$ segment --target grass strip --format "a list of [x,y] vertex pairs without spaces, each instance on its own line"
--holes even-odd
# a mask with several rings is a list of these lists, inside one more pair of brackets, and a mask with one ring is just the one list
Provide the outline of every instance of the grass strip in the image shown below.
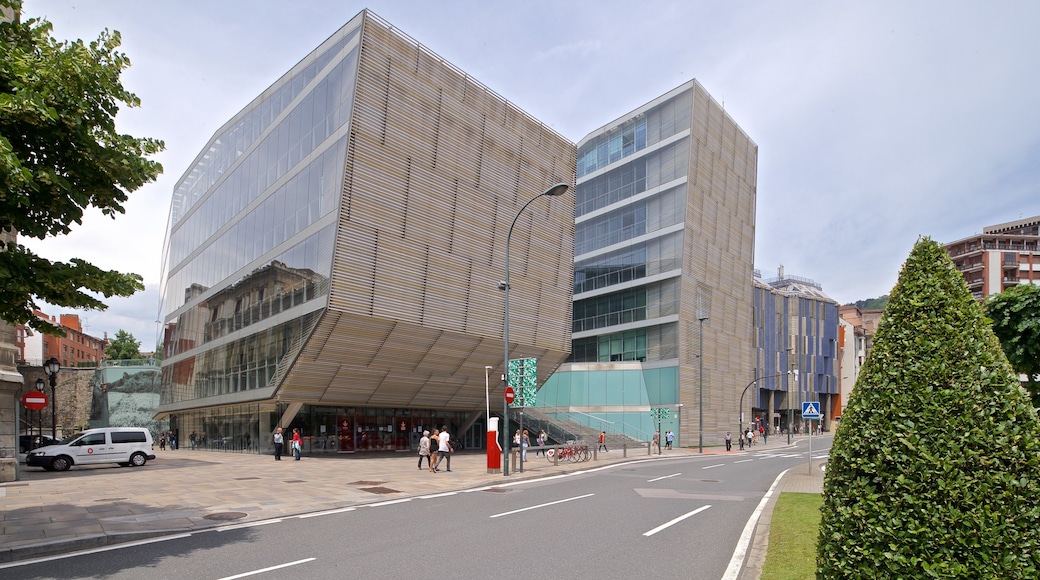
[[771,517],[767,553],[760,580],[810,580],[815,578],[816,570],[816,553],[817,537],[821,519],[820,509],[823,497],[819,494],[784,492],[779,495]]

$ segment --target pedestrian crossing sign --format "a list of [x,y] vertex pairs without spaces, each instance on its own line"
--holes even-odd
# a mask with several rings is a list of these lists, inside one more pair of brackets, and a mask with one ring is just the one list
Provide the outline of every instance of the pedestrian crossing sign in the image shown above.
[[809,401],[802,403],[802,419],[820,419],[820,413],[819,402]]

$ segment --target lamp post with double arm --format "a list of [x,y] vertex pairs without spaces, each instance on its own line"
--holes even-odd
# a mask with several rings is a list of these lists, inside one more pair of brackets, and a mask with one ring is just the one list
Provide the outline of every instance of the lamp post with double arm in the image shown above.
[[52,391],[51,399],[52,409],[52,438],[57,439],[56,432],[56,407],[57,403],[56,396],[56,388],[57,376],[60,370],[60,361],[54,357],[52,357],[44,363],[44,369],[49,379],[50,386]]
[[[504,357],[502,373],[503,388],[508,388],[509,354],[510,349],[509,340],[509,307],[510,285],[510,251],[511,237],[516,223],[523,211],[537,199],[547,196],[559,196],[565,193],[569,186],[563,183],[557,183],[544,192],[536,196],[523,205],[517,213],[512,222],[507,235],[505,257],[505,278],[499,285],[499,289],[504,290],[504,327],[503,331],[504,351]],[[508,414],[509,404],[503,396],[504,409],[503,414],[503,427],[502,434],[504,455],[502,470],[504,476],[508,476],[509,472],[510,443],[509,430],[509,418]]]

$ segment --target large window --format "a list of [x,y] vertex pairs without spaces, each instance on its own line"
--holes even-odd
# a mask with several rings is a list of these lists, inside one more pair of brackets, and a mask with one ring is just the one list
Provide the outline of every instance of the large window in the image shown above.
[[572,344],[572,353],[568,362],[607,362],[630,361],[645,361],[647,356],[647,342],[646,329],[634,329],[634,330],[575,340]]
[[578,301],[573,304],[573,332],[580,332],[638,321],[646,320],[646,287],[639,287],[623,291]]
[[581,177],[596,170],[618,161],[646,147],[646,118],[640,118],[628,122],[620,127],[585,144],[578,153],[577,166],[577,178]]
[[629,247],[594,259],[581,262],[575,265],[574,278],[574,293],[578,294],[618,284],[645,277],[647,272],[647,251],[645,245],[641,244],[637,247]]
[[604,247],[631,239],[646,233],[647,215],[646,201],[628,205],[607,214],[588,221],[577,224],[575,228],[575,255],[580,255]]

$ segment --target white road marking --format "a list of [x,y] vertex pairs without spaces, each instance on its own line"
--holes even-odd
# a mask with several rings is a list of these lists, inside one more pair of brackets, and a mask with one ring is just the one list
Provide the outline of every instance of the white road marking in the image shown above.
[[184,533],[147,539],[131,542],[121,543],[109,546],[66,553],[31,559],[21,560],[0,564],[0,569],[13,568],[63,559],[133,547],[164,541],[192,537],[191,533]]
[[726,464],[716,464],[714,465],[713,465],[702,467],[703,470],[711,469],[724,466]]
[[590,497],[596,494],[588,494],[584,495],[533,506],[499,514],[488,516],[491,518],[495,518],[503,516],[511,515],[522,512],[545,507],[589,497]]
[[357,508],[354,507],[348,507],[342,508],[329,510],[320,512],[305,514],[298,516],[300,519],[304,519],[314,517],[329,515],[353,511]]
[[419,496],[418,499],[436,499],[436,498],[452,496],[457,494],[457,492],[446,492],[444,493],[434,494],[423,496]]
[[413,498],[404,498],[400,499],[390,500],[387,501],[370,504],[361,507],[379,507],[401,503],[409,502]]
[[669,475],[649,480],[647,481],[649,482],[653,482],[678,476],[682,474],[681,473],[677,473],[675,474]]
[[671,526],[710,508],[712,505],[706,505],[676,518],[649,531],[644,533],[643,536],[648,537],[653,535]]
[[276,570],[309,562],[315,560],[314,557],[269,567],[222,578],[221,580],[232,580]]
[[222,526],[215,528],[216,531],[221,532],[265,525],[282,522],[282,519],[271,519],[267,520],[224,526]]
[[733,462],[736,464],[741,463],[755,461],[752,459],[744,459],[746,460],[741,460]]
[[785,470],[778,475],[771,486],[758,505],[746,524],[739,539],[728,567],[724,575],[721,580],[735,580],[739,577],[747,551],[751,539],[758,521],[766,505],[782,479],[788,470]]

